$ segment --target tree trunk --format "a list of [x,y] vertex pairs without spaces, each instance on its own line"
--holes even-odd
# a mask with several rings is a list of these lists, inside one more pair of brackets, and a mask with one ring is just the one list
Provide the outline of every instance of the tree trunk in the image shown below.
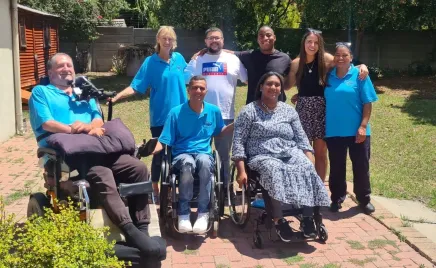
[[354,56],[353,56],[356,61],[360,61],[360,55],[362,42],[364,35],[364,30],[362,29],[358,29],[357,32],[356,36],[356,40],[354,48]]

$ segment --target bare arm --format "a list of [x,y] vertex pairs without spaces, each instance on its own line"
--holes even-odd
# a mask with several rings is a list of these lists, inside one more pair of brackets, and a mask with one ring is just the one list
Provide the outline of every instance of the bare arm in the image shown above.
[[366,128],[370,119],[371,114],[372,110],[372,103],[366,103],[363,108],[363,112],[361,124],[360,126],[361,126]]
[[359,128],[356,135],[356,143],[360,143],[365,141],[366,137],[366,131],[368,123],[369,122],[372,110],[372,103],[365,103],[363,109],[362,120]]
[[152,153],[153,155],[158,153],[163,150],[164,147],[163,144],[158,141],[157,141],[156,145]]
[[68,125],[58,122],[54,120],[50,120],[42,124],[42,127],[45,131],[53,133],[72,133],[72,129],[70,125]]
[[226,135],[234,131],[234,123],[232,123],[224,127],[223,128],[219,135],[217,136],[220,137],[221,137]]
[[[335,66],[334,60],[334,56],[328,53],[325,53],[324,56],[327,72],[331,71]],[[364,64],[363,64],[355,66],[359,69],[359,79],[362,80],[363,80],[368,76],[369,72],[369,71],[366,65]]]
[[291,62],[290,71],[289,75],[286,77],[285,86],[285,90],[289,90],[290,89],[294,86],[296,85],[296,74],[298,70],[299,62],[300,59],[298,57]]
[[130,86],[124,89],[124,90],[120,92],[113,98],[112,97],[112,102],[114,103],[119,100],[130,96],[135,94],[135,90]]
[[247,176],[245,168],[244,160],[242,159],[237,159],[239,160],[235,160],[235,164],[237,169],[237,181],[240,186],[247,183],[248,176]]
[[324,59],[326,67],[326,71],[329,72],[335,67],[334,60],[334,56],[329,53],[324,53]]

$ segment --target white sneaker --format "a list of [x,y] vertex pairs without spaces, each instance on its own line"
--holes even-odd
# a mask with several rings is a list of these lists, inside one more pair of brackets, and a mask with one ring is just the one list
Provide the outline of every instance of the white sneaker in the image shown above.
[[193,232],[197,234],[204,234],[207,230],[209,218],[209,213],[199,213],[196,221],[193,227]]
[[179,215],[178,218],[178,226],[179,232],[184,233],[191,232],[193,231],[192,226],[190,219],[190,215],[189,214],[187,215]]

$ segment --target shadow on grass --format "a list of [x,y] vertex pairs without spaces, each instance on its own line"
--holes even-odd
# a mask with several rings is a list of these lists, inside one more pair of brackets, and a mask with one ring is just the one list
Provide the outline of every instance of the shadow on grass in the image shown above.
[[401,106],[392,104],[391,107],[399,109],[404,113],[406,113],[413,117],[415,124],[423,124],[436,126],[436,77],[433,76],[429,77],[405,77],[379,80],[375,82],[378,94],[380,93],[389,91],[391,94],[404,97],[406,99],[405,104]]

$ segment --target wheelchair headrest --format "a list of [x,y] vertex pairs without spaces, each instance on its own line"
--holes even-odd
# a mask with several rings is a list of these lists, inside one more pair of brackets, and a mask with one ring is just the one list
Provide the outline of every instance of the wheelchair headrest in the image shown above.
[[48,76],[43,76],[39,78],[39,85],[41,85],[45,86],[49,85],[50,81]]

